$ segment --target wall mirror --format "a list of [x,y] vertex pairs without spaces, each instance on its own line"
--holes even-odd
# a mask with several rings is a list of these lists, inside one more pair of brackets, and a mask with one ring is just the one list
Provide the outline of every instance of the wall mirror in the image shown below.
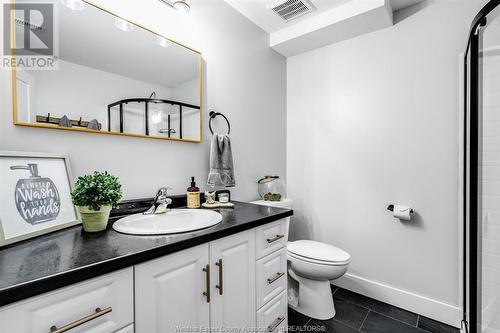
[[[115,15],[85,0],[83,8],[69,8],[60,4],[58,12],[59,53],[57,70],[27,70],[20,68],[13,70],[14,120],[15,125],[59,129],[193,142],[201,142],[201,125],[202,113],[201,100],[202,64],[201,53]],[[22,26],[15,24],[16,35],[22,36]]]

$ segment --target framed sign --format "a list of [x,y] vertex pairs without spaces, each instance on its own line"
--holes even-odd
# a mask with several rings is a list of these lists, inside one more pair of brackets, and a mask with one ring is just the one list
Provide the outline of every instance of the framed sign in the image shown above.
[[40,153],[12,152],[0,151],[0,246],[12,243],[78,224],[80,223],[76,210],[71,200],[72,179],[68,157],[59,155]]

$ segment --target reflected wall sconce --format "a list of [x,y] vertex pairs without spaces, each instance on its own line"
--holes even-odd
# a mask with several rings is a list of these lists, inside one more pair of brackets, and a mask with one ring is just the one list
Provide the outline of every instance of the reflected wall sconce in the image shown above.
[[176,10],[181,12],[188,13],[190,10],[191,9],[189,5],[186,0],[178,0],[174,1],[168,0],[158,0],[161,2]]
[[173,42],[164,37],[160,36],[157,36],[156,39],[156,43],[160,46],[165,48],[173,46]]
[[81,0],[60,0],[61,4],[70,9],[76,11],[82,11],[84,8],[84,2]]
[[121,18],[117,17],[118,18],[115,18],[114,24],[117,29],[127,32],[129,31],[133,31],[134,29],[134,25],[127,21]]

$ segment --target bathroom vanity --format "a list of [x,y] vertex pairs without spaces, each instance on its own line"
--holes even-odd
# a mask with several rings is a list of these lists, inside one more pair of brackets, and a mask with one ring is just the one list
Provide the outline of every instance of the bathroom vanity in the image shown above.
[[234,209],[218,210],[223,216],[222,222],[211,228],[189,233],[158,236],[136,236],[117,233],[110,228],[105,232],[96,235],[82,233],[81,227],[75,227],[27,241],[0,250],[0,332],[91,332],[95,333],[114,332],[126,333],[137,332],[197,332],[212,327],[228,330],[244,328],[275,332],[282,330],[287,326],[287,258],[286,247],[290,210],[260,206],[236,202]]

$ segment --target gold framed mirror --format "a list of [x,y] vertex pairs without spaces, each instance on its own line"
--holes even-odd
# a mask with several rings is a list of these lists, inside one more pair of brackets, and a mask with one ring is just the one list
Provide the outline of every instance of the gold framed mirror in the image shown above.
[[[52,22],[42,19],[40,25],[34,18],[26,19],[21,10],[13,10],[11,17],[11,45],[15,45],[12,57],[20,65],[24,59],[48,56],[36,50],[25,50],[26,28],[37,34],[53,33],[54,42],[53,67],[32,69],[25,66],[12,67],[13,120],[15,125],[62,130],[202,143],[202,56],[200,52],[161,35],[141,25],[123,18],[89,1],[76,1],[82,6],[74,6],[75,1],[55,2],[53,29],[42,26]],[[12,1],[13,7],[18,5]],[[67,6],[61,3],[73,4]]]

